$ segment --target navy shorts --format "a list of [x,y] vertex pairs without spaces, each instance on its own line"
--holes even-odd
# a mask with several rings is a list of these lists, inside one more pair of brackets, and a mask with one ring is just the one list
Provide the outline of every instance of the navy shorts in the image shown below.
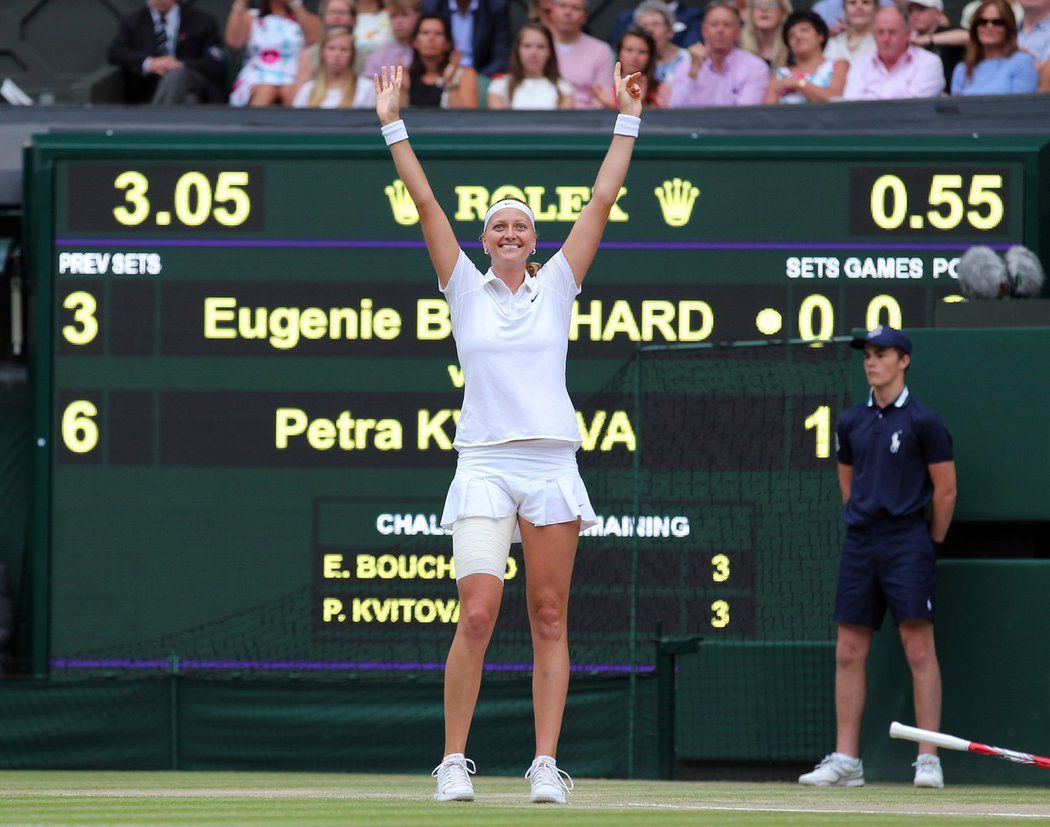
[[936,581],[935,555],[925,522],[920,519],[882,522],[859,528],[851,527],[847,531],[840,562],[834,619],[838,622],[880,629],[888,605],[896,623],[918,619],[933,619]]

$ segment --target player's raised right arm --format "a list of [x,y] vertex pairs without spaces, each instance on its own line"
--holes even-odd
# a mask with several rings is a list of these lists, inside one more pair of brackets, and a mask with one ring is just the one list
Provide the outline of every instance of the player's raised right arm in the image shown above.
[[[460,254],[460,248],[450,223],[433,193],[425,174],[407,138],[391,143],[390,148],[398,175],[412,198],[418,212],[429,254],[442,288],[446,285],[452,274]],[[399,114],[403,76],[403,67],[382,67],[381,74],[372,75],[375,88],[377,114],[382,125],[386,127],[400,120]]]

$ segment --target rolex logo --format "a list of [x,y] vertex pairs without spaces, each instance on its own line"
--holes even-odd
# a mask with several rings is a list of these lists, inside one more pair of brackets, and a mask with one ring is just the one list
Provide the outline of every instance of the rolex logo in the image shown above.
[[662,185],[656,188],[654,192],[659,202],[664,219],[669,226],[676,227],[684,226],[689,222],[694,204],[700,193],[699,188],[693,186],[691,182],[677,178],[665,180]]
[[394,219],[399,225],[410,226],[418,223],[419,217],[416,207],[406,187],[400,179],[396,179],[392,184],[386,187],[384,191],[389,200]]

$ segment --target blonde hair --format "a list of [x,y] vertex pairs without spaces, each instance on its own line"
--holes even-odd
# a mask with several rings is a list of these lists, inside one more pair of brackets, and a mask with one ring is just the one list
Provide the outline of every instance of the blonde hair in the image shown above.
[[[774,70],[788,65],[790,54],[789,50],[784,41],[782,35],[785,21],[794,10],[790,0],[777,0],[782,12],[780,24],[774,35],[774,45],[771,66]],[[762,57],[756,31],[750,11],[752,0],[748,0],[749,13],[740,37],[740,48],[756,55]]]
[[[318,67],[314,77],[314,84],[308,102],[309,107],[319,107],[331,89],[341,86],[343,93],[339,104],[340,108],[351,108],[355,97],[357,77],[353,69],[356,51],[352,32],[348,29],[339,27],[325,31],[319,47],[318,62]],[[324,49],[329,42],[339,38],[349,38],[351,53],[347,76],[338,86],[333,84],[328,74],[324,61]]]

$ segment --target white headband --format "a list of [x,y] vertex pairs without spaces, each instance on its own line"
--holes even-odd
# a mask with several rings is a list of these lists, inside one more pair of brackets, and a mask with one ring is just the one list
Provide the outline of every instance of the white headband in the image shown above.
[[535,228],[535,218],[533,213],[529,206],[523,202],[516,199],[505,199],[495,203],[490,207],[485,216],[484,225],[485,230],[487,230],[488,225],[493,215],[500,210],[507,208],[517,209],[527,215],[534,230]]

